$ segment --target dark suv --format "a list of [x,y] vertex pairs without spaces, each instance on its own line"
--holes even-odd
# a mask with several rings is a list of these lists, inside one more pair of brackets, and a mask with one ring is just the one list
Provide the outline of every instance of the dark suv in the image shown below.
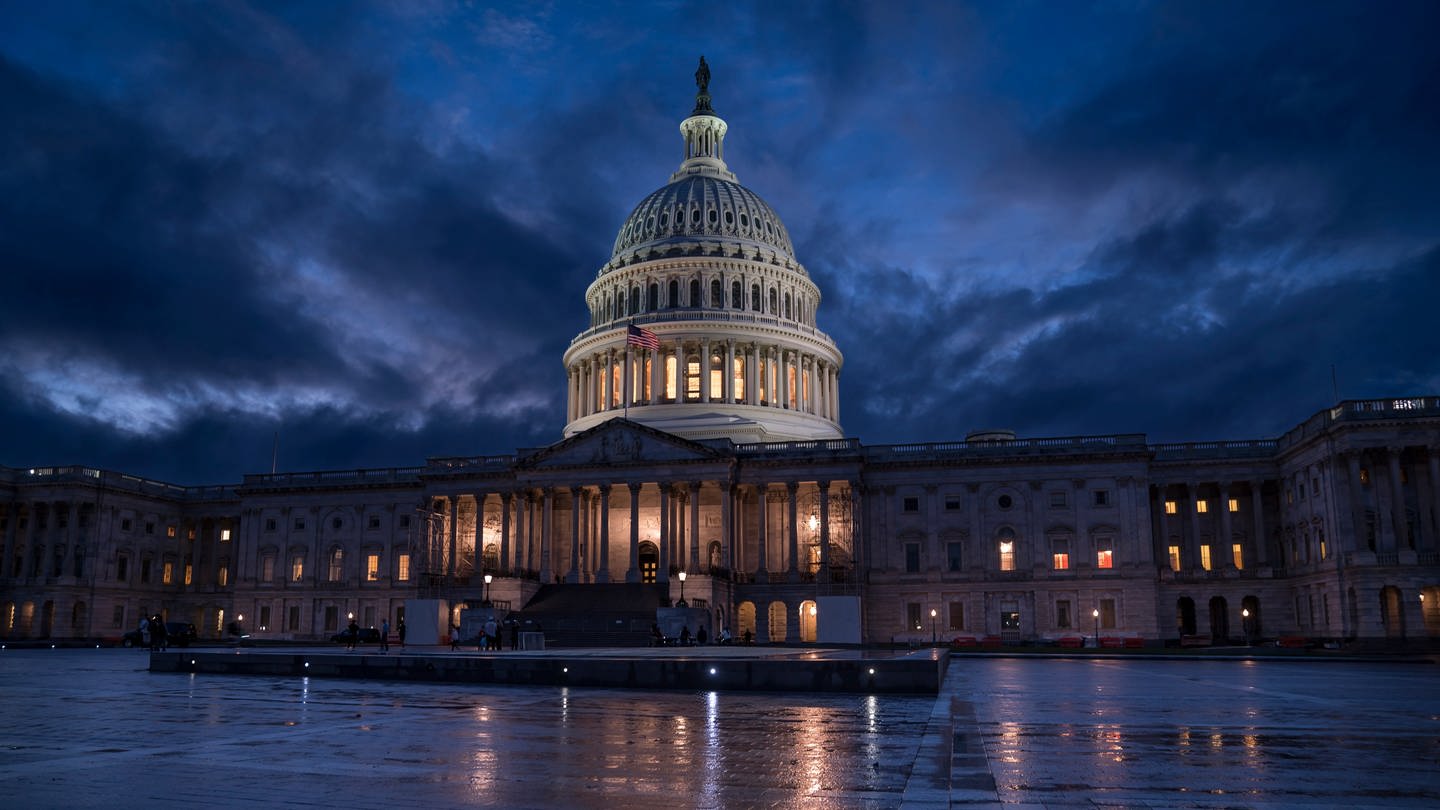
[[[380,634],[379,630],[373,627],[361,628],[358,631],[358,638],[354,640],[354,643],[378,643],[380,639]],[[338,643],[352,643],[352,637],[347,629],[335,634],[331,638],[332,641]]]
[[[172,621],[164,622],[166,633],[166,644],[182,647],[186,647],[199,638],[194,623]],[[127,647],[141,646],[145,643],[142,632],[138,628],[123,634],[121,641],[122,646]]]

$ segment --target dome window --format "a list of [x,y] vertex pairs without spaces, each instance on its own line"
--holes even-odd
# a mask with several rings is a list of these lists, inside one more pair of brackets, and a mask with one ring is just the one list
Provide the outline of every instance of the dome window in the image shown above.
[[710,209],[708,212],[708,220],[710,225],[713,226],[718,223],[718,212],[714,209]]
[[742,212],[740,215],[740,219],[741,227],[748,229],[749,227],[749,218],[746,213]]
[[669,221],[669,216],[668,212],[666,213],[662,213],[660,217],[660,226],[662,229],[668,227]]
[[647,219],[645,228],[648,230],[653,230],[655,226],[655,219],[653,215]]
[[734,217],[733,212],[727,210],[725,213],[725,224],[728,226],[734,226]]
[[694,208],[691,212],[691,220],[692,224],[698,225],[701,220],[701,214],[699,208]]

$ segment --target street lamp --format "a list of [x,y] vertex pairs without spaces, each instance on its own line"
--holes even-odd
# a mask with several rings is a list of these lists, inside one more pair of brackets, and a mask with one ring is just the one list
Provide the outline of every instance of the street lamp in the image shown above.
[[687,572],[683,571],[679,571],[678,576],[681,586],[681,593],[680,598],[677,603],[677,606],[682,608],[687,607],[687,603],[684,597],[684,587],[687,576]]
[[1100,611],[1096,608],[1092,610],[1092,617],[1094,621],[1094,625],[1095,647],[1098,649],[1100,645],[1098,634],[1098,626]]
[[483,603],[485,607],[490,607],[491,603],[488,594],[493,577],[494,576],[488,573],[484,575],[484,599]]
[[931,624],[932,628],[932,646],[934,646],[937,641],[935,623],[937,612],[933,607],[930,611]]
[[1250,630],[1249,623],[1250,611],[1246,608],[1242,608],[1242,629],[1244,633],[1246,647],[1250,646]]

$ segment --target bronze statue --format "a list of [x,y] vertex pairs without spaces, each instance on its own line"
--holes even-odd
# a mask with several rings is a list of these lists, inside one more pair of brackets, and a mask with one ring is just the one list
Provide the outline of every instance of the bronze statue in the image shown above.
[[702,55],[699,62],[699,66],[695,74],[696,83],[700,94],[704,94],[708,93],[708,85],[710,78],[710,71],[703,55]]

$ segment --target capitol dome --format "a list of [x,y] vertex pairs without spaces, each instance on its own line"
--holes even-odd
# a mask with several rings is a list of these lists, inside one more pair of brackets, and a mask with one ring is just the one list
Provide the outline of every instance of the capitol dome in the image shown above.
[[569,382],[566,436],[573,435],[619,416],[692,439],[727,438],[739,442],[830,439],[844,437],[839,424],[838,377],[843,358],[830,337],[816,327],[815,315],[822,295],[798,260],[783,221],[760,196],[740,184],[723,159],[723,141],[729,125],[713,111],[708,91],[709,69],[702,58],[696,77],[698,89],[694,111],[679,124],[685,143],[685,159],[664,185],[641,200],[620,228],[610,257],[586,291],[591,328],[576,337],[564,356]]

